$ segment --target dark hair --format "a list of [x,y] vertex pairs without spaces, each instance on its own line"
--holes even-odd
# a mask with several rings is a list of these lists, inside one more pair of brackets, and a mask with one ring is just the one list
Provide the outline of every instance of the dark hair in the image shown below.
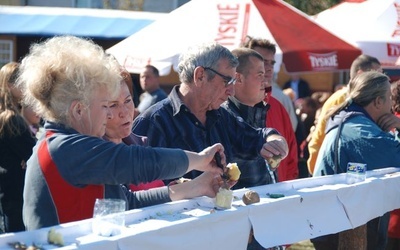
[[374,57],[367,55],[363,54],[359,56],[353,61],[353,62],[350,69],[350,79],[354,78],[358,73],[360,70],[363,72],[369,71],[373,68],[374,64],[381,65],[378,59]]
[[242,43],[241,47],[243,47],[253,49],[256,47],[264,48],[271,51],[275,54],[276,52],[276,45],[269,41],[270,40],[258,38],[254,38],[250,36],[246,36],[246,40]]
[[155,66],[151,65],[146,65],[145,68],[147,69],[151,69],[153,73],[156,77],[159,77],[159,71]]
[[259,60],[263,62],[264,59],[263,58],[261,54],[260,54],[256,51],[252,49],[246,48],[238,48],[233,50],[232,49],[232,54],[238,58],[239,64],[237,67],[236,71],[242,74],[246,74],[248,72],[249,68],[252,65],[249,65],[249,59],[252,57],[258,58]]

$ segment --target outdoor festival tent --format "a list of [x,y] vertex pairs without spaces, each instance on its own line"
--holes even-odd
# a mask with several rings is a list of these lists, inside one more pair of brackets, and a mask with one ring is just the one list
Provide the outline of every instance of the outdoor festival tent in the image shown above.
[[95,38],[116,39],[123,39],[145,27],[166,14],[150,12],[100,9],[81,8],[49,7],[25,6],[0,6],[0,23],[5,25],[0,25],[0,35],[16,35],[25,36],[29,35],[42,36],[71,35]]
[[400,0],[369,0],[358,3],[356,2],[343,2],[314,16],[314,20],[322,26],[336,35],[355,46],[361,49],[363,53],[373,56],[379,59],[382,65],[386,68],[392,68],[399,67],[395,65],[397,60],[400,55]]
[[231,49],[238,48],[247,34],[253,37],[266,38],[277,44],[277,63],[274,71],[279,71],[282,61],[287,72],[329,72],[349,69],[352,61],[361,54],[360,50],[323,29],[309,18],[309,16],[281,0],[192,0],[107,50],[124,66],[132,73],[139,73],[145,64],[152,64],[158,68],[161,75],[169,74],[172,66],[176,72],[179,55],[192,45],[206,42],[215,41]]

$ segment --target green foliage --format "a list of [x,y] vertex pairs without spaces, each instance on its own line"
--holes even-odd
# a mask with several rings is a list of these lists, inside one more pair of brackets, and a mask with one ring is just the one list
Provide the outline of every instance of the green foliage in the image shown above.
[[341,2],[341,0],[283,0],[286,2],[309,15],[314,15],[337,4]]

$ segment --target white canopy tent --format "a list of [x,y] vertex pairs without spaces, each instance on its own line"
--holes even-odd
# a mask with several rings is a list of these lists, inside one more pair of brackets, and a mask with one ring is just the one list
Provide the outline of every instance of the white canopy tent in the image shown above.
[[134,11],[113,10],[99,9],[77,8],[38,7],[32,6],[0,6],[0,35],[33,35],[42,36],[71,35],[96,38],[116,38],[123,39],[135,33],[166,14],[164,13],[158,13]]
[[361,2],[343,2],[314,16],[314,20],[323,27],[330,31],[334,34],[362,50],[363,53],[376,57],[380,60],[381,64],[386,68],[396,68],[396,62],[400,55],[400,0],[368,0]]

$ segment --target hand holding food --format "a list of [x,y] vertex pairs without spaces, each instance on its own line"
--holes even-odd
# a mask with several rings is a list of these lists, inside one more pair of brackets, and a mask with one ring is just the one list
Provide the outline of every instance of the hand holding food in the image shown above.
[[215,173],[222,174],[223,170],[219,167],[217,165],[214,159],[214,155],[217,153],[220,155],[222,164],[226,164],[226,159],[223,146],[219,143],[218,143],[206,148],[202,151],[198,153],[197,153],[190,151],[184,151],[189,160],[189,164],[188,168],[186,172],[189,172],[193,170],[196,170],[204,172],[211,172]]
[[263,146],[260,152],[260,155],[265,159],[267,159],[276,156],[280,156],[282,160],[283,159],[288,155],[288,146],[286,141],[285,138],[279,135],[275,134],[274,134],[267,137],[267,141]]
[[275,155],[269,158],[267,158],[268,165],[269,165],[272,170],[276,169],[279,165],[282,159],[282,156],[280,155]]

